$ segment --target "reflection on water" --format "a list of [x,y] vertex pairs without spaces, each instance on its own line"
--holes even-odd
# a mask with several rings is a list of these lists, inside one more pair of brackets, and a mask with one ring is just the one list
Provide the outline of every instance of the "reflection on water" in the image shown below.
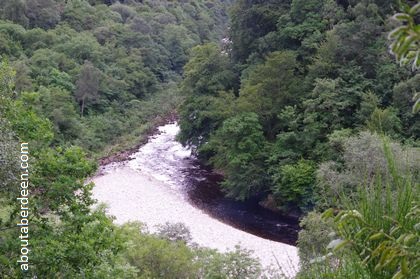
[[151,138],[148,143],[132,156],[133,160],[128,163],[130,167],[146,172],[170,186],[175,194],[180,195],[193,205],[203,210],[208,214],[217,219],[232,226],[255,235],[272,240],[294,245],[297,239],[298,223],[296,219],[283,217],[261,207],[255,199],[245,202],[240,202],[224,197],[218,186],[223,178],[209,169],[199,164],[198,160],[193,157],[190,150],[184,147],[175,140],[176,135],[179,131],[179,126],[175,123],[159,127],[159,133]]

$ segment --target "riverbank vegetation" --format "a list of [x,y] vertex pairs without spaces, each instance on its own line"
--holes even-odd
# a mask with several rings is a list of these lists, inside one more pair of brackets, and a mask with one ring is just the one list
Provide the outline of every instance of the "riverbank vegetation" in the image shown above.
[[[156,117],[163,117],[174,109],[179,102],[176,86],[192,46],[221,39],[226,28],[227,19],[226,6],[230,1],[196,1],[192,2],[146,1],[63,1],[37,0],[11,1],[5,0],[0,8],[0,278],[168,278],[227,277],[229,273],[240,277],[259,273],[259,265],[244,249],[225,254],[199,247],[182,240],[170,240],[165,237],[148,233],[142,224],[128,224],[122,227],[114,225],[103,208],[93,209],[94,201],[91,197],[92,184],[85,184],[86,178],[94,174],[97,165],[94,159],[110,152],[115,144],[122,147],[139,142],[153,124]],[[24,216],[29,222],[25,255],[22,259],[18,227],[20,205],[15,201],[20,194],[20,142],[27,142],[29,147],[29,216]],[[21,270],[21,263],[28,263],[29,271]]]
[[316,0],[312,1],[238,1],[234,3],[231,13],[230,41],[221,47],[211,43],[195,47],[185,68],[182,90],[186,97],[180,109],[181,140],[184,144],[194,146],[199,157],[225,174],[225,181],[221,184],[227,196],[241,200],[258,197],[264,206],[283,213],[303,216],[298,243],[302,269],[298,278],[414,278],[419,272],[419,158],[418,139],[419,135],[418,92],[420,88],[420,76],[418,72],[419,36],[419,4],[414,1],[341,1]]

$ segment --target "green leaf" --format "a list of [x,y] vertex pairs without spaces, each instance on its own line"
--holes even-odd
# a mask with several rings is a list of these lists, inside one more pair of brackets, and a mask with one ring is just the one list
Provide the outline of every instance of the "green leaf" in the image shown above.
[[329,209],[323,212],[321,216],[322,219],[327,219],[332,218],[334,214],[334,210],[331,208],[329,208]]
[[378,232],[380,233],[377,233],[369,237],[369,240],[375,241],[373,240],[379,240],[383,238],[384,238],[385,234],[382,232]]
[[410,16],[410,15],[403,13],[398,13],[394,15],[393,18],[400,21],[409,21],[411,17]]
[[393,279],[400,279],[404,278],[404,276],[402,272],[400,271],[397,272],[397,274],[396,272],[392,278]]

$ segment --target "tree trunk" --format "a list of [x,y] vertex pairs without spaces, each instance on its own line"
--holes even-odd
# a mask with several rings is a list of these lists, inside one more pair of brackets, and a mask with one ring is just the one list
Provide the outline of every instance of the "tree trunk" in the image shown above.
[[84,108],[85,104],[85,100],[83,97],[81,107],[81,117],[83,117]]

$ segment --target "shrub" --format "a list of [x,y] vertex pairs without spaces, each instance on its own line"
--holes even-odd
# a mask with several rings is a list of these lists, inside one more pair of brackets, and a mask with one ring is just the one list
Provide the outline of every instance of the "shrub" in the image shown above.
[[[389,175],[384,181],[379,171],[374,176],[371,182],[367,182],[360,186],[355,199],[343,199],[345,207],[334,219],[336,230],[340,239],[335,241],[337,250],[347,245],[357,256],[371,278],[416,278],[420,271],[420,224],[420,211],[418,194],[419,186],[418,182],[413,181],[410,174],[399,171],[391,150],[390,144],[385,139],[384,152],[387,162],[386,168]],[[330,209],[324,213],[324,217],[332,217],[334,211]]]
[[[392,176],[390,172],[380,136],[369,132],[361,132],[359,135],[343,140],[342,145],[344,150],[339,160],[340,162],[328,161],[320,164],[316,172],[317,186],[317,205],[322,208],[340,205],[340,196],[353,196],[357,189],[358,185],[369,185],[376,179],[380,179],[383,184],[391,179]],[[410,173],[414,180],[419,178],[420,170],[418,163],[418,159],[420,155],[418,149],[407,146],[403,146],[395,142],[390,142],[389,147],[389,151],[393,157],[395,168],[398,173]]]
[[292,204],[296,204],[301,209],[306,209],[312,204],[312,189],[315,182],[315,164],[311,161],[301,160],[295,164],[281,166],[278,172],[273,175],[274,185],[273,193],[277,201],[281,206],[286,207]]
[[165,224],[157,226],[158,232],[158,236],[173,242],[180,241],[181,241],[187,244],[191,242],[192,238],[191,239],[191,234],[188,228],[185,224],[181,223],[176,223],[172,224],[168,222],[165,223]]

